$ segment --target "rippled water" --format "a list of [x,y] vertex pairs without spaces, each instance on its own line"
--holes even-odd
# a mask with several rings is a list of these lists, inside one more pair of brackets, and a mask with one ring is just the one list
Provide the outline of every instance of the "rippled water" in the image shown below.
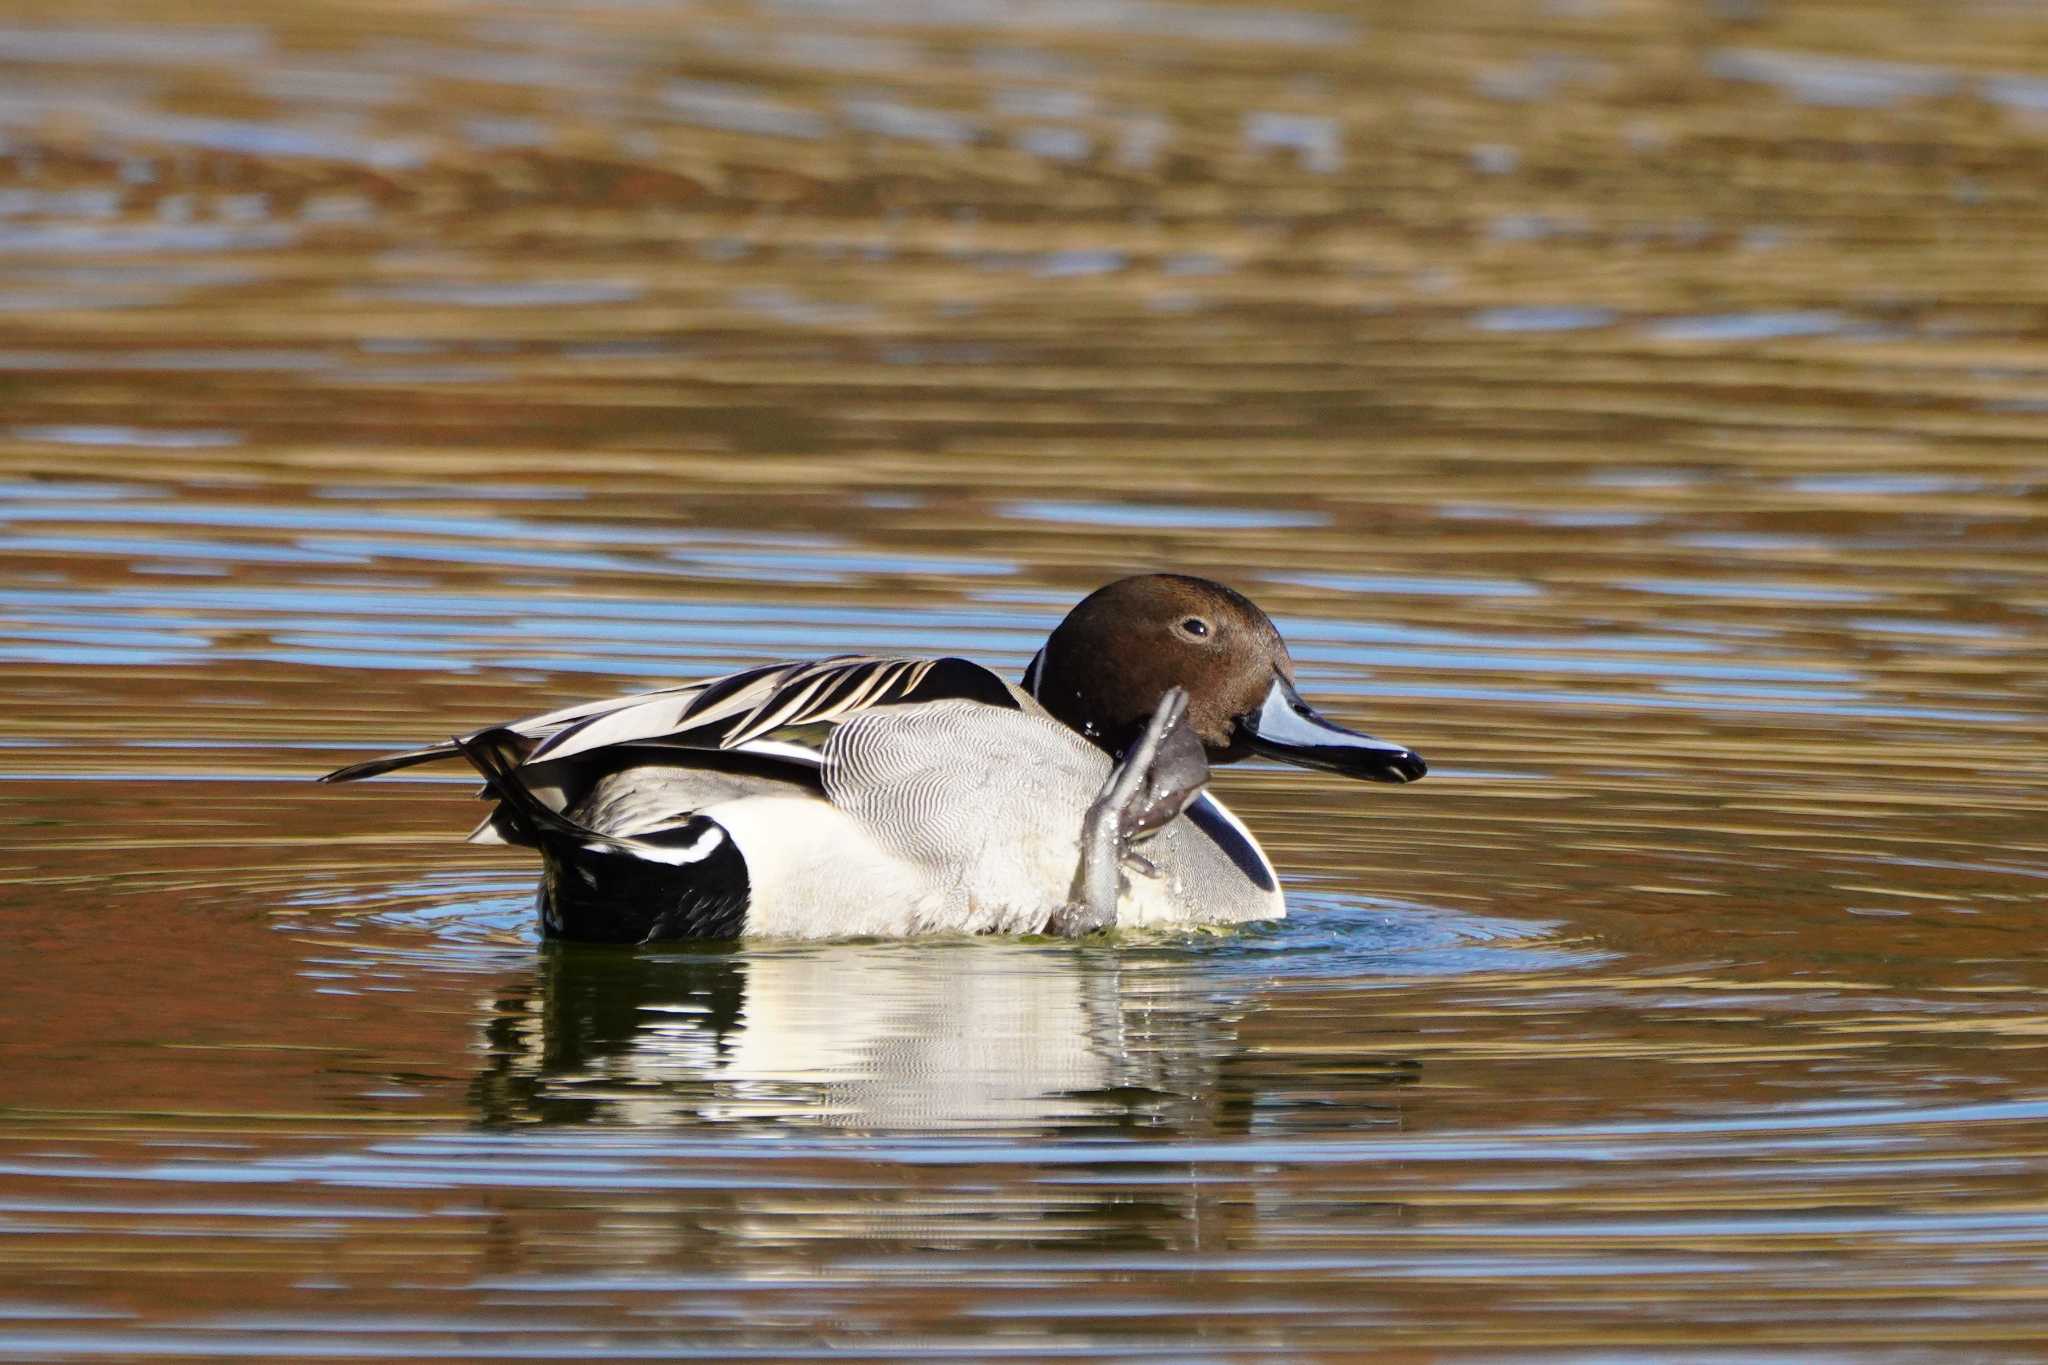
[[[30,5],[0,27],[0,1357],[1013,1358],[2009,1358],[2048,1336],[2042,920],[2048,895],[2048,195],[2048,24],[2025,4],[1324,6],[754,0],[693,6],[378,8],[319,1],[214,24],[150,3],[91,20]],[[1253,765],[1220,782],[1288,875],[1285,924],[1117,943],[966,942],[616,951],[538,944],[522,855],[467,847],[468,784],[435,774],[335,790],[305,780],[340,760],[589,695],[787,656],[858,648],[968,654],[1014,672],[1090,586],[1145,567],[1214,573],[1271,607],[1326,709],[1430,756],[1428,782],[1387,791]]]

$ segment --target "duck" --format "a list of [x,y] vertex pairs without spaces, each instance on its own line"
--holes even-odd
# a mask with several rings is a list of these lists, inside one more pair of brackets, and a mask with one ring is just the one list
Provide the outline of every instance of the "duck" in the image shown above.
[[1289,650],[1269,616],[1241,592],[1203,577],[1161,572],[1122,578],[1092,592],[1067,613],[1015,683],[964,657],[852,655],[779,663],[553,711],[340,767],[319,780],[337,784],[451,759],[473,767],[493,808],[469,840],[537,849],[543,862],[536,904],[544,938],[634,944],[687,940],[901,938],[938,934],[1080,935],[1141,926],[1224,925],[1285,917],[1278,872],[1248,827],[1207,788],[1213,767],[1255,756],[1368,781],[1409,784],[1428,771],[1414,750],[1335,724],[1300,696]]

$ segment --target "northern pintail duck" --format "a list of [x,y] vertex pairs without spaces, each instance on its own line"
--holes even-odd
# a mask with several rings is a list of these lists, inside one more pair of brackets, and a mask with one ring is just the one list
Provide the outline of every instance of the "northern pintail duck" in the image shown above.
[[1152,574],[1115,581],[1087,597],[1064,618],[1015,685],[967,659],[851,656],[781,664],[558,711],[338,769],[321,780],[347,781],[458,756],[477,768],[496,807],[470,839],[535,847],[543,857],[539,915],[549,937],[616,942],[757,937],[805,938],[963,933],[1079,933],[1110,925],[1241,922],[1285,915],[1276,871],[1250,831],[1205,788],[1209,766],[1255,754],[1385,783],[1417,780],[1426,766],[1411,750],[1332,725],[1299,697],[1286,644],[1264,612],[1237,591],[1198,577]]

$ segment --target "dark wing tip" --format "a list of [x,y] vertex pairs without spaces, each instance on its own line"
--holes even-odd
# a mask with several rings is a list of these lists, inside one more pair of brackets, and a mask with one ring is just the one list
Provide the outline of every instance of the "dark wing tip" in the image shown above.
[[482,777],[489,793],[497,798],[518,832],[536,842],[550,835],[614,844],[618,842],[610,836],[591,830],[548,806],[533,792],[518,771],[520,757],[529,743],[512,728],[498,727],[467,737],[453,737],[448,744],[470,762]]

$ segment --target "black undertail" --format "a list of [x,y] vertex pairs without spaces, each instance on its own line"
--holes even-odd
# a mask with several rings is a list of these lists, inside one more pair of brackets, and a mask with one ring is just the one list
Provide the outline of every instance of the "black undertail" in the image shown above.
[[676,826],[624,839],[592,829],[544,804],[525,784],[497,731],[454,742],[482,776],[502,805],[501,816],[521,842],[537,848],[544,858],[538,901],[542,930],[547,937],[590,942],[626,943],[737,938],[743,931],[751,890],[745,858],[718,822],[699,814]]
[[699,815],[659,838],[700,855],[679,865],[651,860],[637,854],[550,837],[541,840],[544,868],[537,899],[543,931],[548,937],[591,942],[630,943],[737,938],[743,933],[751,888],[744,857],[716,821]]

